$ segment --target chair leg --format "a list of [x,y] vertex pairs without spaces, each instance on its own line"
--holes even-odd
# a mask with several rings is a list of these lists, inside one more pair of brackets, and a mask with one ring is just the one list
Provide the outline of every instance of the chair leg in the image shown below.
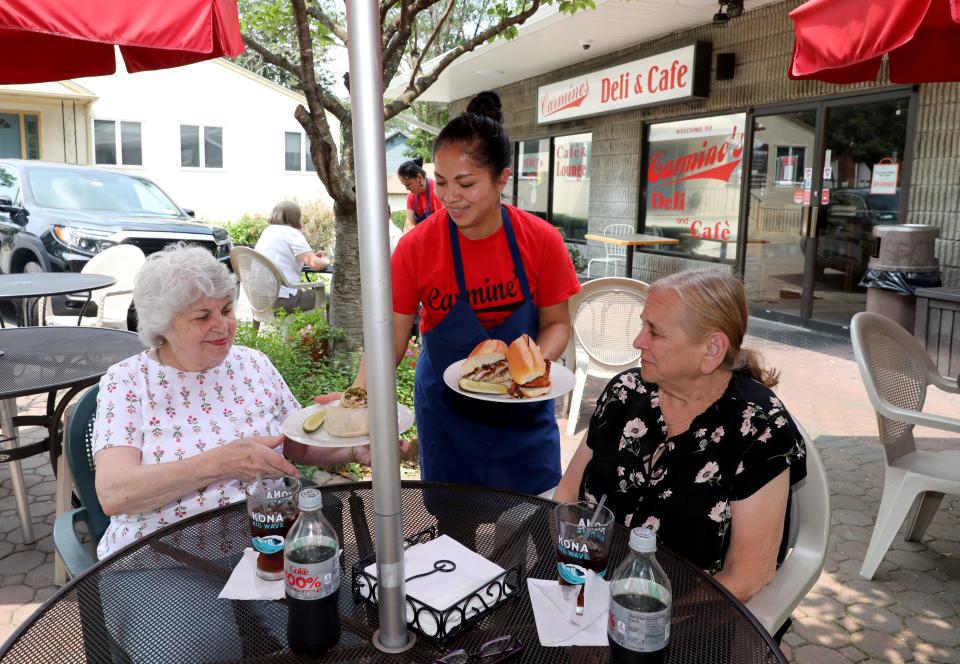
[[578,365],[576,372],[576,383],[572,395],[567,425],[567,435],[571,436],[575,434],[587,375],[585,370],[581,370]]
[[921,494],[915,508],[908,517],[907,522],[908,527],[907,530],[906,541],[916,542],[920,542],[927,529],[937,512],[944,494],[940,492],[927,491]]
[[912,507],[917,492],[906,485],[906,472],[888,469],[885,476],[883,492],[877,518],[860,573],[866,579],[872,579],[878,567],[893,541],[893,540]]

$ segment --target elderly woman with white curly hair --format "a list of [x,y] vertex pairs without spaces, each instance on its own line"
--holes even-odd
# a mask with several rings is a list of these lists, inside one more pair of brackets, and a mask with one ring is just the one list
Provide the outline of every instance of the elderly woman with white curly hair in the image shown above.
[[[138,332],[147,350],[112,366],[100,381],[93,447],[97,469],[96,488],[102,507],[112,520],[96,551],[101,558],[150,532],[196,513],[244,499],[243,483],[260,475],[298,475],[297,469],[279,453],[284,436],[278,434],[284,418],[301,407],[276,369],[262,352],[233,345],[237,324],[234,309],[236,286],[231,273],[202,248],[176,245],[150,256],[136,278],[133,299],[139,317]],[[369,447],[331,449],[311,448],[306,463],[325,465],[358,461],[369,463]]]

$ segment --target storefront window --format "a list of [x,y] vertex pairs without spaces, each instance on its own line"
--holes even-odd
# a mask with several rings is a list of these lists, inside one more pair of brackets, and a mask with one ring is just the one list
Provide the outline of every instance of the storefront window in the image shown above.
[[517,207],[543,218],[547,218],[547,210],[549,186],[549,158],[550,152],[549,139],[519,141],[515,174],[517,181]]
[[743,167],[745,113],[650,125],[646,181],[645,233],[679,239],[679,244],[662,246],[662,250],[681,253],[693,257],[733,261],[736,256],[736,244],[739,233],[740,195]]
[[592,152],[592,133],[555,137],[553,153],[554,164],[552,198],[552,212],[550,221],[562,231],[568,240],[584,240],[588,225],[590,178],[590,156]]

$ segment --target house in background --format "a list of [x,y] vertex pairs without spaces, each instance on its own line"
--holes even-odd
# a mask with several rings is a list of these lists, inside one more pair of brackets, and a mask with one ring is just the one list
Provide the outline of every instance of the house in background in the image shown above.
[[[298,104],[306,105],[304,97],[220,58],[173,69],[28,85],[0,86],[0,157],[15,157],[91,165],[150,178],[184,207],[195,210],[198,218],[226,222],[247,213],[267,213],[279,199],[296,199],[302,202],[317,200],[333,206],[310,161],[308,139],[293,114]],[[331,131],[336,137],[341,132],[338,121],[328,114]]]

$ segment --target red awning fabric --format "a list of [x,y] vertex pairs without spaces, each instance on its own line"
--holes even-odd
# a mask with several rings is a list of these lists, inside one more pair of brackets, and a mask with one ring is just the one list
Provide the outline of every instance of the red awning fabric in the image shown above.
[[1,0],[0,5],[0,84],[39,82],[112,74],[116,71],[115,45],[119,45],[128,71],[135,72],[179,66],[221,56],[234,57],[243,51],[236,0]]
[[895,83],[911,83],[960,81],[960,57],[956,54],[960,40],[960,0],[810,0],[789,13],[794,23],[795,45],[789,75],[791,79],[811,79],[835,83],[851,83],[876,80],[884,54],[889,55],[889,79]]

